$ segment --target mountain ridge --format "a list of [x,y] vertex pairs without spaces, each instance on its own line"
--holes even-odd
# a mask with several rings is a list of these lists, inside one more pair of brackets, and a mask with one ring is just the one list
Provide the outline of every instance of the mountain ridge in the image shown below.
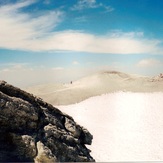
[[59,88],[53,89],[55,86],[55,84],[49,88],[47,83],[47,85],[33,87],[26,89],[26,90],[39,96],[54,105],[64,105],[76,103],[80,102],[90,97],[100,95],[102,94],[115,92],[120,91],[142,92],[154,92],[163,91],[163,79],[159,75],[155,77],[142,76],[134,74],[129,74],[121,72],[115,71],[102,71],[89,76],[87,76],[82,78],[76,81],[72,81],[72,83],[64,84],[60,84]]

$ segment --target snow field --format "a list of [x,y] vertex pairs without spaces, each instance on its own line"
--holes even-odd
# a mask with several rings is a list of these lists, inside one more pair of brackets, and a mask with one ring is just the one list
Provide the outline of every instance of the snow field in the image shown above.
[[87,147],[92,150],[91,154],[97,162],[120,161],[158,161],[163,160],[163,93],[141,93],[121,92],[117,92],[94,97],[88,99],[82,102],[76,104],[65,106],[57,106],[60,110],[72,116],[75,120],[77,122],[87,128],[93,135],[93,142],[91,146]]

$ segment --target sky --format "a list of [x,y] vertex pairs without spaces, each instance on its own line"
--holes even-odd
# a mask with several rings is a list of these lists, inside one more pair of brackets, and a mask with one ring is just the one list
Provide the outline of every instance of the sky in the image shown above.
[[61,82],[63,83],[78,79],[84,76],[100,71],[110,71],[114,70],[129,73],[150,76],[155,76],[162,72],[163,68],[163,12],[162,8],[163,4],[162,0],[77,0],[0,0],[0,80],[5,80],[10,83],[20,87],[25,87],[45,83]]

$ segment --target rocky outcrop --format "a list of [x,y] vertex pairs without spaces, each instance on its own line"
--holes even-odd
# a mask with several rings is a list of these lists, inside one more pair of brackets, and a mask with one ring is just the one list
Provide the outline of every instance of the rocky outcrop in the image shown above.
[[161,72],[160,74],[151,78],[151,81],[154,82],[162,82],[163,80],[163,74]]
[[90,155],[90,150],[86,148],[85,144],[91,144],[93,136],[89,132],[88,130],[82,127],[75,122],[72,117],[63,113],[59,110],[51,105],[32,95],[28,93],[10,85],[3,81],[0,81],[0,146],[0,162],[10,162],[14,161],[25,162],[29,161],[32,162],[81,162],[95,161]]

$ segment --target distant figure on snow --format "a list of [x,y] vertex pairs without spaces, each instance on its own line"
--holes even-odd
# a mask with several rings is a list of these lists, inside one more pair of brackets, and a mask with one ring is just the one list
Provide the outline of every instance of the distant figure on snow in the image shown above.
[[72,84],[72,81],[69,83]]
[[160,72],[160,77],[163,78],[163,74],[161,73]]

